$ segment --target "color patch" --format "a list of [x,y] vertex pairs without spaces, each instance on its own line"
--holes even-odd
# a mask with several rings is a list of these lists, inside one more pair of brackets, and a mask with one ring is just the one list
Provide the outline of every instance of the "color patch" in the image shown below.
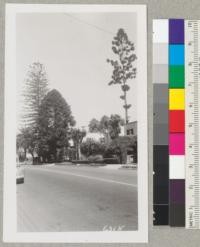
[[185,111],[183,110],[173,110],[169,111],[169,132],[172,133],[178,133],[183,132],[184,134],[185,130]]
[[172,203],[173,204],[184,204],[185,202],[185,179],[171,179],[170,182],[170,200]]
[[154,204],[153,208],[154,212],[154,225],[168,225],[169,223],[169,205],[167,204],[163,205],[159,204],[160,205]]
[[185,134],[183,133],[170,133],[169,136],[169,154],[172,155],[184,155],[185,153]]
[[172,44],[183,44],[184,42],[184,20],[182,19],[170,19],[169,22],[169,43]]
[[[169,207],[169,212],[170,210],[169,216],[169,220],[170,226],[179,227],[184,227],[185,225],[185,201],[184,203],[178,204],[173,204],[171,203]],[[182,189],[185,190],[185,188]]]
[[169,69],[169,87],[172,88],[184,88],[185,77],[184,70],[184,66],[170,66]]
[[168,84],[154,84],[153,86],[154,102],[154,103],[158,104],[156,103],[163,103],[168,105],[169,98],[168,91]]
[[153,23],[153,74],[154,100],[153,104],[154,112],[154,123],[153,127],[154,135],[153,147],[154,153],[153,158],[154,156],[153,166],[154,174],[153,178],[154,190],[153,194],[154,214],[154,225],[165,225],[169,223],[169,216],[168,218],[169,210],[169,148],[168,144],[169,140],[168,133],[168,117],[169,95],[168,85],[169,71],[169,44],[168,46],[169,38],[169,24],[167,19],[165,20],[154,20]]
[[185,60],[184,32],[184,19],[170,19],[169,22],[169,90],[169,155],[169,179],[170,177],[169,186],[169,205],[170,203],[169,212],[169,222],[170,226],[183,226],[185,221],[185,213],[184,215],[185,207],[185,140],[185,118],[184,114],[185,104],[185,94],[184,90],[185,84],[185,76],[184,72]]
[[168,124],[168,111],[167,107],[168,105],[166,102],[165,104],[163,103],[159,104],[159,103],[155,104],[154,105],[154,123],[156,124],[160,123],[164,123]]
[[168,39],[169,35],[169,30],[168,32],[169,28],[168,21],[167,19],[161,19],[157,20],[153,20],[153,43],[168,43],[169,37]]
[[166,64],[157,64],[153,65],[153,83],[156,84],[168,84],[168,73],[169,75],[168,69],[168,65]]
[[172,65],[184,65],[184,45],[169,45],[169,64]]
[[170,155],[169,160],[170,160],[169,163],[170,164],[169,171],[169,178],[172,179],[184,179],[185,177],[185,156],[183,155]]
[[153,62],[154,66],[156,64],[168,64],[168,52],[169,54],[168,48],[168,44],[156,43],[157,44],[153,44]]
[[[168,188],[169,170],[169,160],[168,149],[168,145],[154,145],[153,151],[154,153],[154,158],[153,156],[154,162],[154,204],[158,205],[159,204],[167,204],[168,202],[169,192]],[[160,191],[160,187],[162,188]]]
[[184,89],[169,89],[169,109],[172,110],[184,110],[185,108],[185,98],[184,93],[185,95]]
[[168,145],[168,124],[166,123],[155,123],[153,127],[154,132],[153,130],[154,145]]

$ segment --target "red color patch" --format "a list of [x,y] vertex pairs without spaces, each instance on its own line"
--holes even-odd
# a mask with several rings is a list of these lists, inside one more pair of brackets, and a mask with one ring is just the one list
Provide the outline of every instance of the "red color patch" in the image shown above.
[[172,133],[184,133],[185,131],[185,111],[183,110],[170,110],[169,113],[169,132]]

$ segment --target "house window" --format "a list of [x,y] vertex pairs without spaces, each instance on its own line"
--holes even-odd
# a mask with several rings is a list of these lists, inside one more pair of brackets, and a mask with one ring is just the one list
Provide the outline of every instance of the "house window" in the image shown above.
[[133,129],[129,129],[128,131],[127,129],[127,135],[133,135],[134,133]]

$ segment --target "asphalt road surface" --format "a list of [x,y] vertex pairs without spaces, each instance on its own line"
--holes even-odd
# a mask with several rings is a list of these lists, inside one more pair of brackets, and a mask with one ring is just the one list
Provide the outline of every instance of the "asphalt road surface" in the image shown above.
[[116,230],[136,230],[138,223],[137,200],[137,171],[125,169],[109,169],[105,167],[59,166],[30,166],[25,168],[25,183],[17,185],[17,230],[23,232],[42,232],[89,231]]

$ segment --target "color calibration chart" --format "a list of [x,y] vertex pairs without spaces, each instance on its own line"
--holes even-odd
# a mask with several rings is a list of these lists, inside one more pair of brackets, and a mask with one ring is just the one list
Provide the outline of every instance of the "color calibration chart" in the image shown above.
[[153,144],[154,158],[154,225],[166,225],[196,229],[200,229],[200,162],[199,158],[200,150],[199,138],[200,118],[200,37],[200,21],[193,20],[173,19],[160,19],[153,21],[153,77],[154,99],[154,140]]

